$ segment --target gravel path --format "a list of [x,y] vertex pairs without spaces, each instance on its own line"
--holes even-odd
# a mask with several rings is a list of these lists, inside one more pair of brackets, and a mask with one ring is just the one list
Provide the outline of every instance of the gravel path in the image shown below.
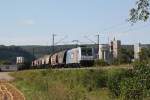
[[8,74],[10,73],[8,72],[0,72],[0,80],[10,81],[14,80],[14,78]]
[[10,83],[9,81],[11,81],[15,79],[13,77],[9,75],[9,72],[0,72],[0,100],[25,100],[25,98],[23,94],[15,87],[11,84]]
[[23,94],[16,88],[11,84],[6,81],[0,81],[0,100],[25,100],[25,98]]

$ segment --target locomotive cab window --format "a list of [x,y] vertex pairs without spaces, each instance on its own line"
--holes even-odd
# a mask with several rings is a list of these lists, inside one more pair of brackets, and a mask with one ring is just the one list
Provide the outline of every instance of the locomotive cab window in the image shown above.
[[92,56],[92,48],[82,48],[81,50],[82,56]]
[[86,56],[86,49],[81,49],[81,52],[83,56]]
[[88,48],[90,49],[87,49],[87,54],[88,56],[92,56],[92,48]]

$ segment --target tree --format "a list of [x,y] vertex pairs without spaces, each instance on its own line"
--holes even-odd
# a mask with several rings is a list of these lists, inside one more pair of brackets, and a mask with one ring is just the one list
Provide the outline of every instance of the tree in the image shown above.
[[112,60],[112,64],[116,65],[125,64],[130,64],[131,63],[133,58],[134,58],[134,51],[132,49],[120,48],[119,50],[118,57],[117,58],[113,58]]
[[134,56],[133,50],[122,48],[120,50],[119,48],[119,53],[118,58],[120,63],[131,63],[132,58],[133,60],[133,54]]
[[139,52],[140,60],[141,61],[149,61],[150,59],[150,48],[142,48],[140,54]]
[[149,17],[150,13],[149,14],[150,7],[149,9],[150,4],[150,0],[138,0],[136,3],[136,7],[131,9],[130,12],[129,17],[129,21],[132,23],[136,23],[138,21],[147,21]]
[[8,65],[12,64],[10,61],[6,60],[0,60],[0,65]]

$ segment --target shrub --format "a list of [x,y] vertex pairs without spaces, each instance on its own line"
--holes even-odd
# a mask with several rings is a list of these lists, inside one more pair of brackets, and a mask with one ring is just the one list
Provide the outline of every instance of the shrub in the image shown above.
[[9,65],[13,63],[7,60],[0,60],[0,64],[5,65]]
[[102,88],[100,87],[105,87],[106,85],[106,79],[105,72],[103,71],[97,70],[99,71],[94,70],[90,70],[82,77],[81,81],[82,79],[82,84],[89,90],[87,91],[92,91],[93,89]]
[[143,98],[143,85],[137,77],[133,77],[135,78],[128,78],[124,80],[121,81],[120,87],[121,89],[120,88],[121,92],[121,95],[120,95],[123,100],[142,100]]
[[122,69],[114,70],[112,69],[108,71],[108,75],[107,86],[110,90],[115,96],[119,96],[121,92],[120,87],[120,83],[126,76],[127,78],[127,71]]
[[120,65],[120,60],[116,58],[113,58],[111,64],[114,65]]
[[149,85],[150,79],[150,66],[144,62],[136,62],[133,64],[134,68],[132,73],[133,75],[133,77],[129,77],[124,80],[123,79],[120,85],[121,90],[121,94],[120,95],[122,99],[127,100],[127,99],[132,100],[141,100],[145,98],[150,97],[150,83]]
[[[72,100],[77,99],[86,99],[88,93],[99,90],[101,88],[107,87],[117,96],[121,93],[120,90],[120,81],[129,76],[126,72],[130,73],[129,72],[123,69],[112,69],[108,70],[65,70],[61,71],[55,70],[36,70],[19,72],[15,73],[15,77],[17,78],[17,81],[23,81],[22,83],[26,84],[23,86],[31,86],[27,88],[31,93],[30,93],[27,91],[25,91],[28,98],[28,96],[31,98],[37,97],[37,100],[42,100],[42,98],[45,100],[53,100],[62,98]],[[48,93],[52,95],[49,97]],[[22,84],[20,84],[20,88],[21,88]],[[43,95],[43,97],[41,96],[38,95]],[[33,95],[29,95],[32,93]],[[60,90],[58,89],[61,88]]]
[[109,64],[103,60],[96,60],[95,63],[96,66],[107,66]]

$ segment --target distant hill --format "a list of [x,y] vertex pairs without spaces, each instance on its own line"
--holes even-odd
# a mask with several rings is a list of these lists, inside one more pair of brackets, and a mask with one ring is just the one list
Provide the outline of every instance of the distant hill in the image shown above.
[[16,63],[16,58],[17,56],[21,56],[25,57],[25,58],[27,62],[31,61],[34,57],[32,54],[26,51],[18,46],[5,46],[1,45],[0,48],[0,60],[1,62],[6,61],[7,61],[13,64]]

